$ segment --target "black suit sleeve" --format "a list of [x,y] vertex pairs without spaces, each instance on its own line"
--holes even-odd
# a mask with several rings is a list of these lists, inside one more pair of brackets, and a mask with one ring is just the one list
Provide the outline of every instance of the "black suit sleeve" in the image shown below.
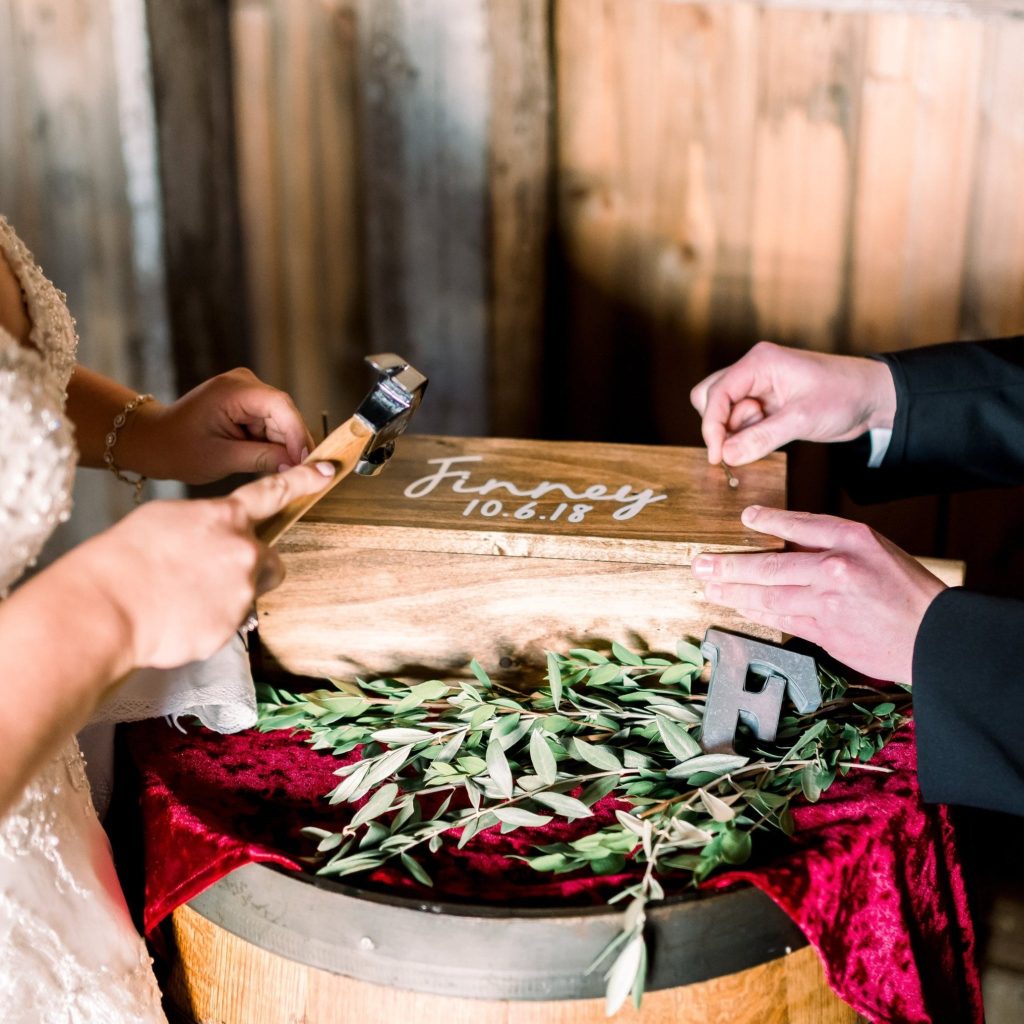
[[[990,597],[954,588],[942,592],[929,606],[914,644],[913,673],[919,780],[926,800],[960,804],[1024,815],[1024,601]],[[897,397],[897,411],[890,446],[879,470],[865,470],[864,447],[847,455],[862,461],[853,476],[852,496],[872,500],[995,485],[1024,484],[1024,336],[984,342],[952,343],[882,356],[892,371]]]
[[928,608],[916,640],[913,659],[913,690],[919,779],[924,797],[931,802],[960,804],[1024,815],[1024,602],[990,597],[953,588],[940,593]]
[[[889,365],[896,389],[897,409],[891,441],[881,468],[853,473],[853,497],[873,500],[910,495],[1024,483],[1024,336],[983,342],[961,342],[938,345],[878,357]],[[863,458],[864,447],[850,457]]]

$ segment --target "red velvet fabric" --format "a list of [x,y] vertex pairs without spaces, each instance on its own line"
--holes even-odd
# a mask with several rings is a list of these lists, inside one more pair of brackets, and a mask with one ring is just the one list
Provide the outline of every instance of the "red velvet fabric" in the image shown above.
[[[899,733],[872,763],[895,769],[891,774],[860,772],[836,781],[816,805],[801,803],[794,811],[798,833],[790,840],[759,835],[756,861],[708,880],[704,888],[719,889],[745,881],[760,887],[792,917],[821,956],[831,986],[847,1002],[871,1021],[903,1024],[983,1021],[974,937],[949,818],[944,808],[923,805],[916,781],[912,728]],[[353,812],[351,804],[331,808],[322,797],[334,786],[337,759],[284,732],[217,735],[194,726],[186,736],[158,721],[129,726],[128,745],[141,773],[145,847],[145,927],[148,933],[177,907],[235,868],[255,860],[296,868],[313,846],[297,832],[308,824],[337,830]],[[435,881],[432,897],[498,904],[602,903],[629,875],[601,878],[539,874],[507,854],[527,852],[532,843],[572,838],[594,828],[594,818],[574,823],[553,823],[542,830],[520,830],[504,837],[495,829],[477,836],[460,852],[452,841],[436,854],[418,856]],[[366,884],[425,893],[406,873],[384,866]],[[597,825],[612,821],[615,802],[607,799],[596,807]]]

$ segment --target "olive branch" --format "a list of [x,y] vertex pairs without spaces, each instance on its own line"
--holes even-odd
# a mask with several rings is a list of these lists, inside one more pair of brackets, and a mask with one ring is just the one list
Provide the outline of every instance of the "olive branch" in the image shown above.
[[547,655],[547,685],[525,694],[491,679],[476,661],[470,664],[476,682],[431,680],[412,685],[392,679],[332,683],[334,688],[297,694],[260,683],[258,729],[302,729],[313,748],[344,756],[361,746],[361,758],[336,770],[339,782],[327,796],[331,804],[365,802],[339,832],[310,826],[302,831],[316,841],[317,874],[337,877],[369,872],[394,859],[421,885],[433,885],[419,854],[437,852],[452,832],[460,849],[482,831],[497,827],[503,833],[592,817],[594,804],[610,795],[627,807],[615,810],[615,822],[567,842],[540,844],[524,860],[536,871],[557,874],[587,870],[596,875],[617,875],[630,862],[644,868],[642,876],[612,897],[611,903],[626,902],[622,930],[590,967],[593,971],[606,962],[606,1009],[610,1016],[630,997],[639,1006],[646,978],[647,951],[644,936],[647,906],[665,896],[660,876],[681,874],[696,886],[718,868],[748,861],[757,831],[793,832],[792,801],[799,794],[815,802],[836,777],[854,770],[888,771],[866,763],[903,722],[908,695],[852,685],[819,667],[824,704],[811,715],[784,714],[774,744],[758,746],[750,733],[737,737],[746,754],[705,754],[698,742],[706,694],[693,691],[704,666],[699,647],[684,641],[677,645],[676,658],[642,655],[614,643],[609,654],[582,648]]

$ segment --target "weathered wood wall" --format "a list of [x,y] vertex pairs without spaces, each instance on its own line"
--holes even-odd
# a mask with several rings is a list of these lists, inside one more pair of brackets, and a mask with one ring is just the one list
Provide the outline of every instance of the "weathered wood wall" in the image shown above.
[[577,360],[591,359],[591,371],[577,416],[598,396],[605,415],[598,430],[614,429],[622,377],[608,372],[609,364],[637,365],[635,383],[655,382],[649,420],[641,429],[674,439],[693,437],[693,420],[681,393],[691,381],[765,338],[826,351],[862,353],[930,342],[1024,330],[1024,218],[1020,198],[1024,169],[1023,22],[1008,16],[971,17],[971,5],[874,4],[685,4],[560,0],[555,9],[558,98],[558,219],[570,289],[566,322]]
[[[79,324],[81,362],[134,386],[167,397],[174,392],[164,303],[162,242],[146,37],[142,0],[12,0],[0,7],[0,209],[33,251],[48,276],[68,294],[68,303]],[[51,556],[103,527],[131,507],[131,491],[105,472],[80,473],[75,492],[76,513],[50,546]]]
[[366,390],[359,358],[373,350],[398,350],[431,376],[431,398],[417,419],[422,429],[467,433],[537,433],[540,409],[532,390],[539,385],[548,219],[550,90],[547,4],[541,0],[447,0],[443,5],[424,0],[236,0],[233,11],[235,98],[243,216],[254,318],[255,359],[264,374],[292,390],[310,417],[327,407],[340,417]]
[[[236,101],[245,230],[258,357],[264,372],[294,389],[311,418],[324,406],[341,416],[365,386],[357,360],[373,348],[406,352],[434,377],[420,429],[697,444],[699,427],[685,395],[693,382],[765,337],[818,350],[854,353],[1024,331],[1024,4],[1020,0],[680,2],[672,0],[391,0],[236,0],[233,10]],[[969,537],[975,498],[967,505],[929,500],[865,513],[900,542],[974,561]],[[793,504],[851,512],[828,485],[821,452],[795,458]]]

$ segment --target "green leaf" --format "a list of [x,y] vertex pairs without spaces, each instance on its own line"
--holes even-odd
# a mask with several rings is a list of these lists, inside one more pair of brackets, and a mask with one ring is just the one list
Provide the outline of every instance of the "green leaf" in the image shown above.
[[670,833],[677,844],[685,846],[700,847],[711,841],[713,837],[711,833],[682,818],[677,818],[672,820],[670,827]]
[[605,1005],[606,1016],[611,1017],[621,1009],[637,981],[644,959],[644,942],[642,934],[637,934],[627,942],[613,963],[606,976],[607,983]]
[[625,866],[626,861],[624,855],[613,853],[595,859],[591,861],[589,866],[593,874],[597,876],[604,875],[616,874],[622,871]]
[[470,661],[469,667],[479,682],[484,690],[490,690],[492,687],[492,681],[486,672],[475,658]]
[[689,683],[699,670],[698,666],[687,663],[677,663],[664,670],[660,676],[660,682],[664,685],[677,685],[685,681]]
[[364,806],[357,811],[350,824],[350,828],[355,828],[375,818],[389,809],[398,792],[398,786],[393,783],[389,783],[376,790]]
[[556,710],[559,709],[562,696],[562,683],[561,674],[557,659],[555,655],[549,652],[547,655],[547,676],[550,688],[553,705]]
[[449,689],[448,685],[438,680],[429,680],[410,688],[408,695],[401,700],[394,706],[393,712],[396,716],[403,714],[418,707],[425,702],[434,700],[447,693]]
[[596,779],[587,786],[580,795],[580,803],[583,803],[592,808],[599,800],[603,800],[619,783],[618,775],[610,775],[605,779]]
[[608,663],[608,658],[596,651],[580,648],[574,648],[569,651],[569,654],[578,659],[585,660],[597,665],[602,665]]
[[334,834],[331,831],[316,827],[311,826],[300,829],[300,834],[306,835],[315,838],[322,839],[326,839],[330,837]]
[[537,775],[545,784],[550,785],[556,781],[557,775],[557,765],[556,760],[547,742],[544,738],[542,731],[535,729],[531,732],[530,741],[530,756],[532,764]]
[[531,794],[533,800],[550,808],[560,815],[572,820],[593,816],[590,808],[580,800],[564,794],[546,791]]
[[615,664],[608,663],[597,668],[590,674],[588,682],[593,686],[601,686],[612,682],[621,676],[621,668]]
[[329,801],[332,805],[348,801],[360,788],[370,769],[370,762],[362,762],[357,765],[354,771],[345,778],[330,794]]
[[561,715],[546,715],[541,720],[541,725],[544,731],[553,734],[557,734],[562,732],[572,724],[571,720]]
[[658,730],[667,749],[679,762],[684,762],[701,754],[702,750],[698,742],[689,735],[687,731],[680,726],[659,715],[656,719]]
[[487,767],[486,761],[474,755],[465,755],[458,758],[457,763],[458,767],[468,774],[474,776],[486,771]]
[[807,800],[812,803],[817,802],[823,792],[835,778],[835,771],[821,768],[815,764],[808,764],[802,768],[799,774],[802,792]]
[[493,705],[487,704],[482,704],[473,710],[468,719],[468,723],[471,729],[476,730],[495,715],[497,710]]
[[361,794],[397,772],[402,768],[412,751],[412,744],[393,749],[369,765],[369,771],[356,791]]
[[729,828],[721,835],[721,852],[724,859],[727,863],[735,865],[742,864],[749,859],[752,849],[752,841],[749,833]]
[[704,664],[704,658],[699,647],[684,640],[679,640],[676,645],[676,652],[679,659],[682,662],[703,668]]
[[471,821],[465,828],[458,844],[458,848],[462,848],[468,840],[480,832],[484,831],[499,823],[493,812],[486,812],[477,818]]
[[878,718],[884,717],[894,711],[896,707],[895,703],[889,702],[885,702],[875,706],[872,713]]
[[331,697],[320,698],[319,702],[330,711],[344,717],[356,717],[364,712],[371,706],[369,701],[361,697],[349,696],[329,696]]
[[461,730],[445,743],[440,752],[434,760],[434,764],[441,763],[450,763],[456,756],[466,738],[467,733],[466,730]]
[[651,703],[649,710],[672,721],[690,724],[698,723],[702,720],[700,715],[690,709],[673,704]]
[[317,875],[328,876],[340,876],[368,871],[380,866],[384,862],[385,858],[379,854],[366,852],[352,855],[330,863],[317,871]]
[[578,758],[602,770],[617,771],[621,770],[622,766],[617,757],[609,748],[588,743],[578,738],[573,738],[572,747]]
[[544,872],[561,872],[576,866],[574,862],[564,854],[554,853],[525,859],[534,870]]
[[633,666],[643,666],[643,659],[633,652],[616,642],[612,643],[612,654],[617,660],[623,664]]
[[540,815],[520,807],[507,807],[503,808],[494,808],[491,813],[502,823],[515,826],[538,827],[548,824],[552,821],[552,817],[548,815]]
[[735,818],[736,814],[732,807],[731,807],[721,799],[713,794],[709,793],[705,789],[700,789],[699,794],[701,801],[705,808],[715,821],[722,823],[731,821]]
[[402,863],[417,882],[428,887],[433,886],[432,879],[422,866],[408,853],[402,851],[400,858]]
[[502,795],[507,799],[511,799],[513,795],[514,784],[510,767],[499,739],[494,737],[488,744],[486,755],[486,763],[491,780]]
[[[642,950],[641,960],[631,991],[631,997],[634,1008],[639,1012],[646,985],[648,966],[648,956],[646,942]],[[651,899],[664,899],[663,889],[657,897],[654,892],[660,889],[660,885],[652,876],[650,880],[652,893]]]
[[748,764],[749,758],[740,755],[718,754],[703,754],[691,758],[675,766],[665,774],[670,778],[687,778],[699,772],[707,772],[716,775],[726,774]]
[[828,719],[821,719],[804,731],[796,742],[791,747],[783,757],[779,763],[781,764],[798,754],[801,750],[825,731],[829,724]]
[[413,744],[433,738],[434,734],[430,731],[410,728],[389,728],[376,731],[371,734],[372,739],[383,744]]
[[619,823],[632,834],[638,837],[642,837],[644,833],[644,822],[639,818],[634,815],[620,809],[615,809],[615,816]]

